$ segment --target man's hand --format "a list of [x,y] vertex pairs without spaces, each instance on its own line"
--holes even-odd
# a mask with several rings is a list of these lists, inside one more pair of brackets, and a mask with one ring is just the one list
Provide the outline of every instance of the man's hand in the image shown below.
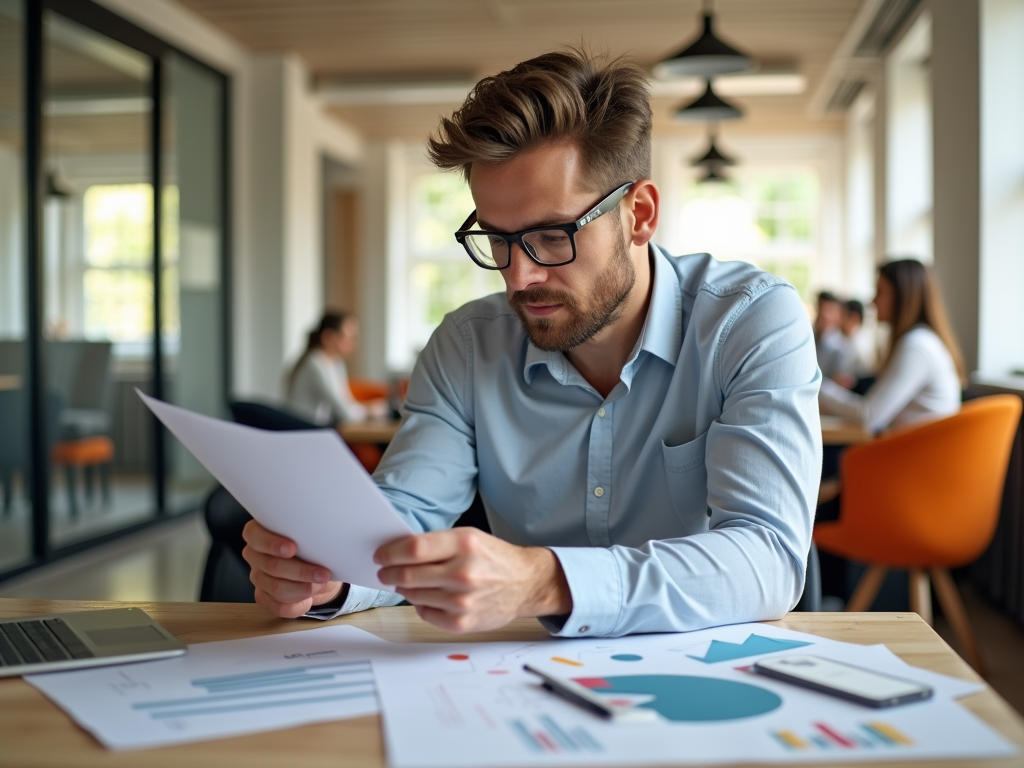
[[296,558],[297,545],[291,540],[273,533],[252,519],[243,530],[243,537],[247,543],[241,554],[251,567],[250,581],[255,585],[255,601],[273,613],[284,618],[295,618],[303,615],[313,607],[330,601],[339,594],[344,584],[330,580],[330,570]]
[[458,633],[489,630],[503,626],[515,618],[567,614],[572,610],[571,592],[555,553],[543,548],[515,546],[474,528],[464,527],[406,537],[382,546],[374,553],[374,560],[382,566],[378,576],[383,583],[395,585],[394,590],[414,605],[421,618],[447,631]]

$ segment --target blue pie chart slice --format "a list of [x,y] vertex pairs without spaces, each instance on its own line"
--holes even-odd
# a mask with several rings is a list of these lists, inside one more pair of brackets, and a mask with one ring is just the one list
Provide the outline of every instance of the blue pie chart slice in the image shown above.
[[678,722],[708,722],[733,720],[761,715],[777,709],[782,703],[781,697],[766,689],[745,683],[708,677],[673,675],[627,675],[596,678],[574,678],[577,682],[602,695],[611,696],[618,694],[649,695],[655,698],[637,706],[656,710],[663,718]]

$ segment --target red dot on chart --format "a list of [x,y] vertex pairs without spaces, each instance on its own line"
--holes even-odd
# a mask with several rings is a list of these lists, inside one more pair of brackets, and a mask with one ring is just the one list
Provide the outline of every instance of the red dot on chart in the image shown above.
[[457,661],[464,661],[469,659],[469,656],[464,654],[452,654],[447,656],[449,659]]

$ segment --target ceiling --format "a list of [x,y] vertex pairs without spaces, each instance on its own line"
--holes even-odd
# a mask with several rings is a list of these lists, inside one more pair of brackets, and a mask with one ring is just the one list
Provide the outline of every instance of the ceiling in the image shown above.
[[[518,62],[566,44],[585,43],[593,49],[629,55],[647,69],[688,43],[699,32],[701,0],[287,0],[178,0],[256,54],[295,52],[305,61],[319,85],[349,80],[474,79],[511,67]],[[836,50],[863,3],[871,0],[716,0],[716,32],[729,43],[753,55],[763,67],[799,71],[807,81],[802,94],[730,96],[745,112],[745,118],[725,126],[725,132],[833,132],[841,128],[836,118],[811,119],[807,107]],[[439,115],[450,113],[460,100],[449,97],[430,104],[368,104],[331,107],[333,112],[368,137],[422,139],[436,126]],[[653,99],[657,134],[690,134],[704,129],[672,120],[672,112],[687,99],[678,96]]]

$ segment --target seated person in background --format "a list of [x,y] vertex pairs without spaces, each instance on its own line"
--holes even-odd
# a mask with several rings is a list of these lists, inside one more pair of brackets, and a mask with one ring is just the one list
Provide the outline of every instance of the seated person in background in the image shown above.
[[843,334],[840,328],[842,313],[842,302],[830,291],[822,291],[817,295],[816,316],[813,325],[816,354],[819,367],[824,377],[831,378],[840,372],[838,367],[841,362],[845,347]]
[[[819,382],[811,329],[796,291],[782,280],[741,262],[718,262],[705,253],[677,258],[650,242],[659,221],[659,191],[650,179],[652,114],[646,73],[638,66],[572,51],[547,54],[481,81],[429,144],[429,155],[440,168],[463,171],[477,206],[455,236],[477,266],[501,271],[507,291],[471,302],[446,316],[417,360],[404,404],[405,420],[373,478],[417,534],[383,545],[373,554],[390,592],[330,581],[330,571],[295,558],[296,544],[251,521],[244,531],[257,601],[279,616],[326,617],[409,600],[423,619],[451,632],[487,631],[521,617],[539,617],[549,631],[569,638],[686,630],[783,616],[801,597],[821,461],[821,437],[816,398]],[[494,536],[475,528],[451,528],[479,489]]]
[[306,349],[293,368],[287,380],[286,395],[287,404],[299,414],[320,425],[332,425],[347,421],[354,421],[373,416],[383,416],[386,412],[385,401],[361,403],[354,398],[350,389],[345,358],[355,352],[358,346],[359,327],[356,318],[345,312],[327,312],[322,317],[316,329],[310,333]]
[[965,374],[960,350],[947,320],[943,302],[934,278],[923,264],[914,260],[899,260],[884,264],[879,271],[875,304],[878,320],[890,325],[890,349],[880,367],[876,381],[863,396],[849,391],[835,382],[825,379],[818,398],[821,412],[860,420],[872,434],[924,420],[952,415],[959,410]]
[[863,329],[864,309],[863,303],[857,300],[849,300],[842,303],[842,309],[839,327],[843,337],[842,349],[837,364],[835,374],[830,378],[846,387],[852,389],[857,381],[871,375],[874,369],[874,339]]

